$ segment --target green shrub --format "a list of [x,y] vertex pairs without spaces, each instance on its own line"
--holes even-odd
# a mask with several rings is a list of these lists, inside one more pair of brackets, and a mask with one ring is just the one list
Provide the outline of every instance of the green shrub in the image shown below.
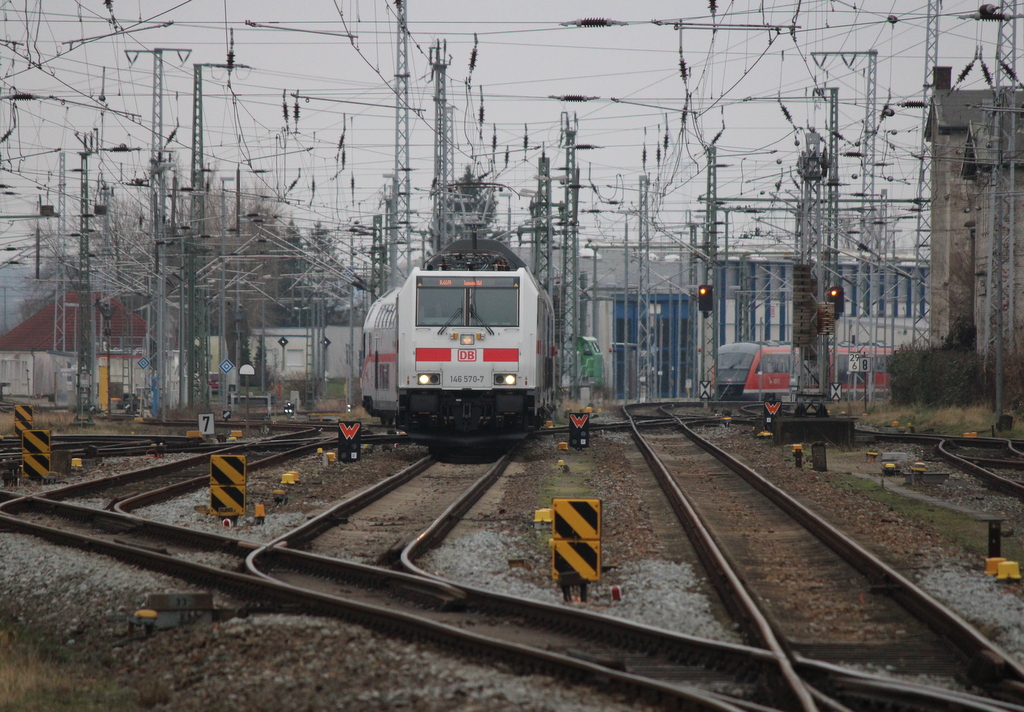
[[950,350],[944,349],[903,347],[894,352],[889,360],[887,369],[890,377],[890,398],[895,405],[964,406],[977,402],[982,394],[980,383],[982,372],[982,361],[974,350]]

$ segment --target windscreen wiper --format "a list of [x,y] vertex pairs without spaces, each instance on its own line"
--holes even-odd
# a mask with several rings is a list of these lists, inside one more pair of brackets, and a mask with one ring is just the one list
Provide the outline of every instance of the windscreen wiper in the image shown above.
[[494,332],[489,325],[485,323],[481,317],[477,314],[475,308],[471,306],[470,309],[470,314],[471,318],[476,320],[487,330],[490,335],[494,335]]
[[439,335],[443,334],[445,330],[451,326],[462,314],[462,307],[459,307],[449,320],[441,327],[437,333]]

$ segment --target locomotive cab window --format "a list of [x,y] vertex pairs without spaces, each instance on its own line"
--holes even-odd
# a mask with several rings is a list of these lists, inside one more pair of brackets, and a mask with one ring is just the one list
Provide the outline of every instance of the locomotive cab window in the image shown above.
[[519,290],[515,288],[473,288],[468,290],[471,307],[469,326],[475,325],[511,327],[518,326],[518,302]]
[[464,290],[460,289],[419,287],[418,291],[417,308],[417,326],[425,326],[463,325]]
[[465,326],[500,327],[519,326],[519,278],[433,277],[423,276],[417,280],[417,326],[461,327]]

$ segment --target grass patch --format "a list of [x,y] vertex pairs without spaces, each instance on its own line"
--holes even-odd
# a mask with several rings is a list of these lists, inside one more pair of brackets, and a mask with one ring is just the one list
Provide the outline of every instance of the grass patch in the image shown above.
[[325,392],[326,398],[345,401],[347,394],[347,378],[340,378],[338,379],[330,379],[325,382]]
[[[878,480],[869,480],[852,475],[837,475],[837,484],[878,502],[926,527],[933,529],[947,542],[983,559],[988,556],[988,524],[968,515],[897,494],[881,487]],[[1004,536],[1002,542],[1002,556],[1015,561],[1024,560],[1024,548],[1012,537]]]
[[[543,478],[538,496],[538,507],[550,507],[552,498],[588,498],[594,496],[593,489],[587,482],[594,472],[594,460],[589,452],[561,451],[553,449],[550,461],[550,474]],[[569,468],[568,473],[557,466],[557,460],[562,460]]]
[[[992,426],[996,423],[996,417],[990,408],[983,406],[932,408],[911,406],[897,407],[886,405],[870,405],[866,412],[862,404],[854,404],[848,408],[847,412],[860,417],[862,422],[876,426],[886,426],[895,421],[902,425],[912,424],[916,432],[933,431],[940,434],[953,435],[960,435],[965,432],[976,432],[980,435],[986,436],[991,435]],[[1024,438],[1024,426],[1019,419],[1015,419],[1014,428],[1008,432],[996,433],[998,437]],[[845,408],[850,404],[843,404]]]
[[142,702],[141,690],[135,693],[118,687],[112,679],[102,679],[75,664],[63,662],[59,651],[51,650],[19,628],[0,627],[0,712],[80,712],[84,711],[133,712],[142,709],[136,701]]

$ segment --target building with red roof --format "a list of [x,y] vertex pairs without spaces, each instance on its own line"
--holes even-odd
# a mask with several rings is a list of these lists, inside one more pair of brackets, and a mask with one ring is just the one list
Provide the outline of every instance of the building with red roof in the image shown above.
[[[57,405],[66,405],[74,401],[75,390],[79,303],[77,292],[68,292],[64,294],[63,319],[58,319],[57,303],[50,303],[0,338],[0,382],[5,383],[2,394],[18,397],[49,398]],[[94,369],[97,380],[98,402],[106,409],[106,394],[113,398],[121,398],[123,393],[132,393],[144,383],[144,374],[134,361],[144,352],[147,322],[117,299],[96,293],[92,305],[93,341],[97,363]]]

